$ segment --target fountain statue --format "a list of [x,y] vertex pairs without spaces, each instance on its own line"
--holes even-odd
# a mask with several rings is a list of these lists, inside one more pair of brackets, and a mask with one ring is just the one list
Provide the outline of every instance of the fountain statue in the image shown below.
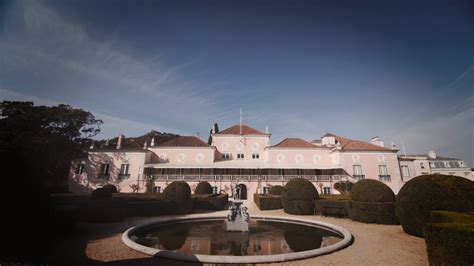
[[227,217],[226,225],[227,231],[248,231],[250,218],[249,214],[247,212],[247,207],[243,206],[243,202],[241,199],[241,187],[236,184],[233,188],[233,199],[229,208],[229,213]]

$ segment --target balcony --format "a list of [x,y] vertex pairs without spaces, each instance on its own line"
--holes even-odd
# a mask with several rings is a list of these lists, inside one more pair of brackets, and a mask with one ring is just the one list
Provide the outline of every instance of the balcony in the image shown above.
[[118,179],[129,179],[130,178],[130,174],[119,174],[118,177]]
[[391,181],[391,176],[389,175],[379,175],[379,180],[382,181],[387,182]]
[[365,175],[361,174],[357,175],[353,175],[352,177],[354,177],[352,178],[358,181],[359,180],[365,179]]
[[[298,177],[304,178],[312,182],[330,182],[334,181],[347,180],[347,176],[343,175],[186,175],[188,174],[180,175],[171,175],[149,174],[139,175],[139,180],[143,181],[147,180],[162,181],[176,181],[180,180],[185,181],[213,181],[246,182],[256,182],[281,181],[285,182]],[[362,175],[362,179],[365,177]]]

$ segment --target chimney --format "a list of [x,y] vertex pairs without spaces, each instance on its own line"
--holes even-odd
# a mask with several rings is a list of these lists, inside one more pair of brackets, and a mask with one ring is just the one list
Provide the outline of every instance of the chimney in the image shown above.
[[268,134],[269,134],[269,129],[267,125],[265,128],[265,133]]
[[436,152],[434,151],[429,151],[428,153],[428,157],[432,159],[436,159],[437,157]]
[[338,141],[336,144],[336,149],[338,150],[342,150],[342,147],[340,142]]
[[392,143],[391,146],[392,151],[393,150],[397,150],[398,149],[395,143]]
[[150,145],[150,147],[154,147],[155,145],[155,141],[154,137],[152,137]]
[[386,147],[384,146],[384,142],[377,136],[376,136],[372,138],[371,141],[372,144],[375,145],[382,147]]
[[118,137],[116,148],[117,149],[121,149],[122,142],[123,136],[121,133]]
[[145,149],[147,149],[147,142],[145,140],[143,147]]

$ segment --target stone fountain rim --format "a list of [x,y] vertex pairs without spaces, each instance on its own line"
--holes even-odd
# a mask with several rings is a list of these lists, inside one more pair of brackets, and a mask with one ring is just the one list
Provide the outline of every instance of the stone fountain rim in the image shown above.
[[279,216],[253,215],[251,219],[268,221],[285,222],[310,226],[316,226],[333,232],[340,235],[344,238],[337,243],[332,245],[316,249],[298,252],[270,255],[235,256],[211,255],[184,253],[173,251],[157,249],[138,244],[129,237],[133,232],[162,224],[190,222],[205,221],[214,221],[218,219],[225,219],[226,216],[219,214],[192,214],[184,216],[167,216],[150,219],[146,222],[132,227],[126,230],[122,235],[122,241],[127,247],[148,255],[165,258],[185,261],[207,263],[260,263],[279,262],[303,259],[319,256],[337,251],[348,246],[352,243],[352,234],[343,227],[336,225],[319,221],[315,221],[302,218],[298,218]]

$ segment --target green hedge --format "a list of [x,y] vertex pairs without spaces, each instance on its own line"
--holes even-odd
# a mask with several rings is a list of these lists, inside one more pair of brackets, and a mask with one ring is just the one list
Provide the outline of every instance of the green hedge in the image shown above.
[[315,214],[318,215],[329,216],[343,218],[348,218],[349,216],[349,205],[348,207],[349,200],[331,199],[320,199],[315,201]]
[[276,195],[272,195],[254,194],[254,201],[261,211],[262,210],[271,210],[280,209],[282,208],[281,197],[282,196]]
[[195,200],[195,208],[205,210],[222,210],[226,208],[228,201],[228,194],[220,194],[216,195],[212,194],[196,194],[192,196]]
[[205,181],[200,181],[202,182],[199,182],[195,190],[195,194],[212,194],[213,192],[212,186],[211,186],[209,182]]
[[306,179],[302,178],[294,178],[289,181],[285,186],[282,191],[281,200],[283,209],[286,213],[298,215],[309,215],[314,214],[314,200],[319,198],[318,192],[312,183]]
[[461,212],[465,212],[474,211],[474,182],[462,177],[434,174],[432,175],[425,175],[416,177],[407,182],[398,193],[396,201],[396,212],[404,231],[409,234],[421,237],[423,237],[423,226],[430,221],[430,211],[443,210]]
[[283,188],[283,186],[279,185],[274,185],[276,186],[272,186],[270,189],[269,194],[274,195],[281,195]]
[[431,214],[431,223],[426,224],[423,231],[427,248],[430,265],[474,265],[474,213],[461,213],[442,211],[433,211]]
[[364,179],[355,183],[352,188],[351,193],[351,200],[361,202],[395,202],[395,195],[391,188],[382,182],[376,180],[368,179]]
[[157,196],[163,198],[164,200],[174,202],[181,213],[188,213],[193,208],[194,202],[191,198],[191,189],[187,182],[183,181],[174,181],[165,188],[162,196]]
[[349,215],[352,220],[366,223],[387,224],[399,224],[398,220],[395,214],[395,202],[367,202],[349,201]]

